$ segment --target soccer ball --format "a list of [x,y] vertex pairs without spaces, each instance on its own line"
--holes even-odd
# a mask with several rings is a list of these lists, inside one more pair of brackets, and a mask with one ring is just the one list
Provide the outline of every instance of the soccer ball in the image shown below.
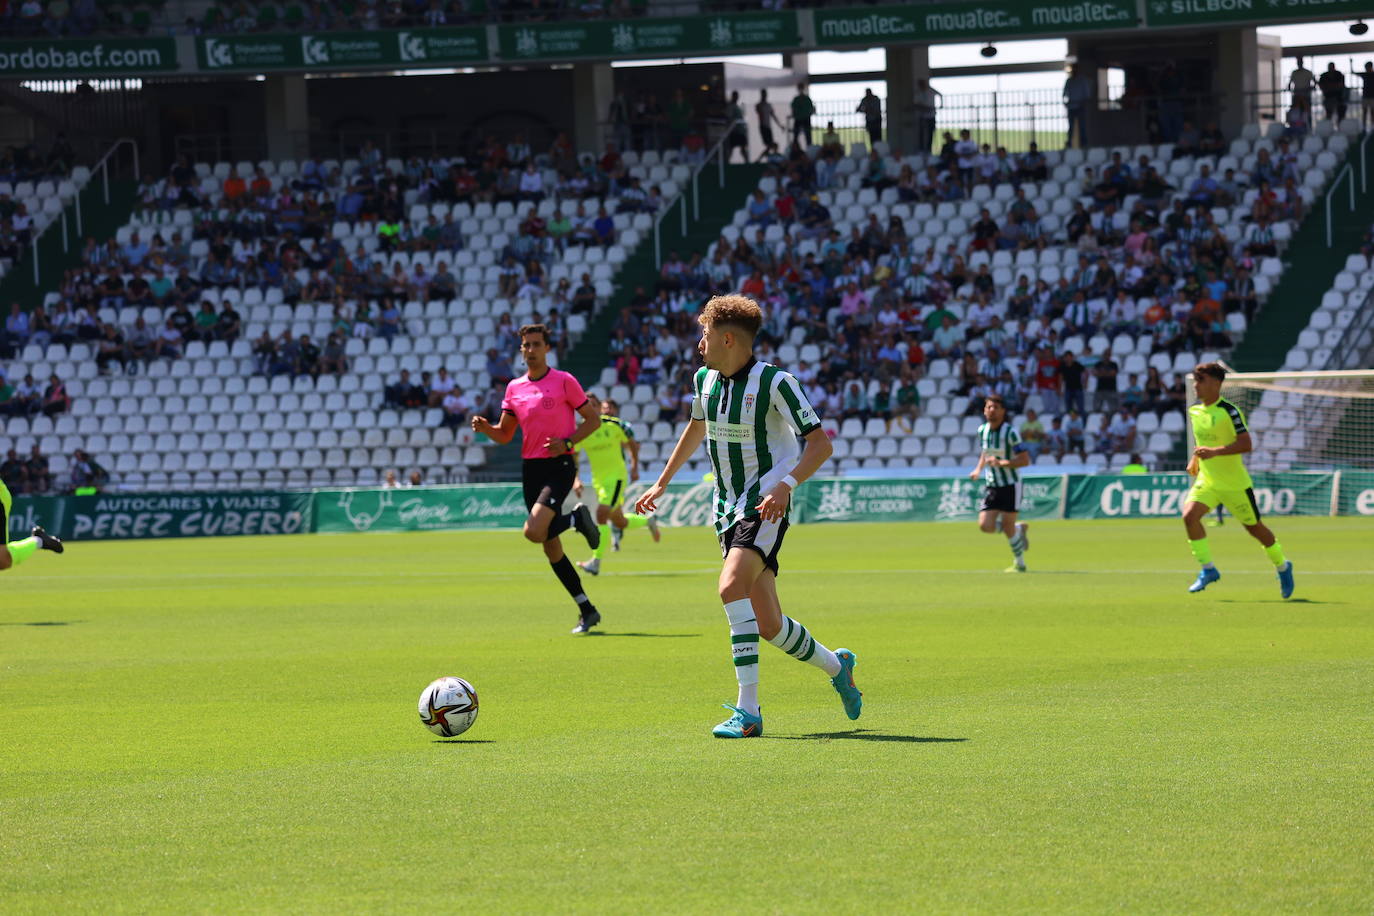
[[420,695],[418,706],[420,720],[430,731],[443,737],[452,737],[462,734],[472,726],[478,714],[478,696],[474,687],[464,679],[455,677],[442,677],[429,684]]

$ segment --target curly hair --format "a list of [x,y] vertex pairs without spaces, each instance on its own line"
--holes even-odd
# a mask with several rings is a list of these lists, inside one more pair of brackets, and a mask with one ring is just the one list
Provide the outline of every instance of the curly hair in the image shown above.
[[702,326],[719,328],[726,327],[742,331],[752,340],[758,333],[763,322],[763,313],[757,302],[746,296],[736,294],[714,297],[707,302],[697,320]]

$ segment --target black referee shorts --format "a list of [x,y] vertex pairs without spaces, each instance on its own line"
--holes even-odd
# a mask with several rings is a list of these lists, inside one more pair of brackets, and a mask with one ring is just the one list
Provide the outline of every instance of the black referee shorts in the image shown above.
[[571,491],[576,477],[576,464],[570,455],[562,455],[550,458],[524,459],[522,467],[523,493],[527,509],[532,509],[537,503],[548,506],[557,512]]

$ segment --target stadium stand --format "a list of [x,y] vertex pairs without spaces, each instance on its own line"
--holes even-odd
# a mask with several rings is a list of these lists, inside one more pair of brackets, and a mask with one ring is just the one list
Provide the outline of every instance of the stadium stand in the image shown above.
[[[583,170],[570,177],[541,164],[529,168],[544,190],[474,192],[482,200],[447,201],[440,183],[425,180],[453,163],[383,160],[365,148],[362,159],[179,164],[166,179],[145,181],[141,207],[113,239],[87,245],[87,268],[46,296],[45,307],[67,316],[60,341],[26,345],[8,368],[9,377],[66,378],[73,401],[68,415],[21,417],[8,426],[22,452],[38,444],[62,475],[75,448],[110,457],[113,482],[125,490],[376,484],[389,469],[420,473],[430,483],[463,481],[486,459],[466,426],[447,419],[438,386],[420,407],[387,402],[387,390],[406,368],[419,379],[446,368],[470,410],[497,410],[503,380],[522,371],[511,364],[513,330],[526,321],[543,320],[574,342],[594,309],[612,294],[614,270],[643,239],[657,209],[672,203],[688,167],[653,154],[582,158]],[[573,218],[557,233],[549,225],[559,212]],[[589,287],[595,301],[577,302],[577,284]],[[97,285],[97,277],[114,278],[111,291]],[[199,323],[182,302],[209,316]],[[395,307],[395,328],[386,327],[388,307]],[[599,239],[595,213],[606,216]],[[129,304],[137,285],[143,304]],[[436,275],[451,267],[447,286]],[[450,236],[435,228],[462,226]]]
[[[981,393],[996,390],[1018,407],[1036,410],[1052,442],[1041,454],[1064,464],[1119,467],[1137,450],[1152,464],[1171,452],[1182,428],[1180,375],[1197,361],[1223,355],[1239,340],[1283,272],[1282,251],[1359,128],[1349,119],[1341,132],[1320,120],[1310,136],[1285,136],[1283,125],[1251,126],[1210,155],[1169,145],[1054,151],[1029,160],[988,150],[946,148],[945,155],[896,157],[882,144],[843,150],[812,147],[805,159],[775,157],[772,170],[708,252],[669,253],[654,297],[642,296],[618,321],[601,381],[623,404],[646,404],[655,384],[658,419],[671,421],[688,388],[696,333],[690,317],[705,296],[739,288],[771,306],[764,356],[799,373],[838,436],[836,456],[843,471],[965,466],[971,458]],[[1036,386],[1035,372],[1071,350],[1087,370],[1075,413],[1064,413],[1059,393]],[[668,422],[645,424],[648,455],[670,447],[675,433]],[[1115,391],[1097,390],[1103,377],[1113,379]],[[630,406],[631,420],[656,415]]]

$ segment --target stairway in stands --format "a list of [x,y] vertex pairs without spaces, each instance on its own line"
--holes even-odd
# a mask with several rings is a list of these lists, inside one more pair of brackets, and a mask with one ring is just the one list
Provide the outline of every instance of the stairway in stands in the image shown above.
[[[689,222],[686,235],[682,233],[679,206],[690,206],[691,190],[687,187],[677,203],[670,208],[660,225],[660,249],[664,257],[676,249],[686,260],[692,252],[706,252],[758,184],[765,166],[750,164],[726,166],[724,189],[717,186],[715,166],[707,166],[700,175],[700,219]],[[623,265],[615,278],[616,293],[591,322],[561,367],[574,374],[585,387],[595,386],[607,361],[607,347],[616,318],[629,302],[637,287],[642,286],[652,294],[658,275],[651,233]],[[517,480],[520,475],[520,435],[510,445],[490,449],[479,480]]]
[[1356,206],[1353,212],[1348,208],[1348,192],[1344,182],[1333,195],[1332,221],[1333,237],[1331,247],[1326,246],[1325,196],[1318,198],[1283,255],[1293,269],[1287,269],[1257,318],[1233,353],[1231,363],[1240,371],[1264,372],[1277,370],[1321,303],[1322,293],[1331,287],[1336,276],[1344,267],[1348,255],[1358,249],[1363,233],[1374,219],[1374,187],[1360,193],[1360,144],[1351,142],[1344,164],[1352,166],[1356,192]]
[[19,302],[27,311],[43,303],[45,293],[59,289],[66,270],[81,266],[86,236],[102,240],[114,237],[118,229],[128,221],[137,195],[137,184],[132,180],[111,180],[109,184],[109,203],[105,204],[104,182],[96,176],[79,192],[82,210],[82,235],[76,232],[75,204],[66,206],[69,234],[67,252],[62,250],[62,229],[60,224],[53,225],[38,241],[40,280],[35,285],[31,252],[27,252],[0,282],[0,303]]

